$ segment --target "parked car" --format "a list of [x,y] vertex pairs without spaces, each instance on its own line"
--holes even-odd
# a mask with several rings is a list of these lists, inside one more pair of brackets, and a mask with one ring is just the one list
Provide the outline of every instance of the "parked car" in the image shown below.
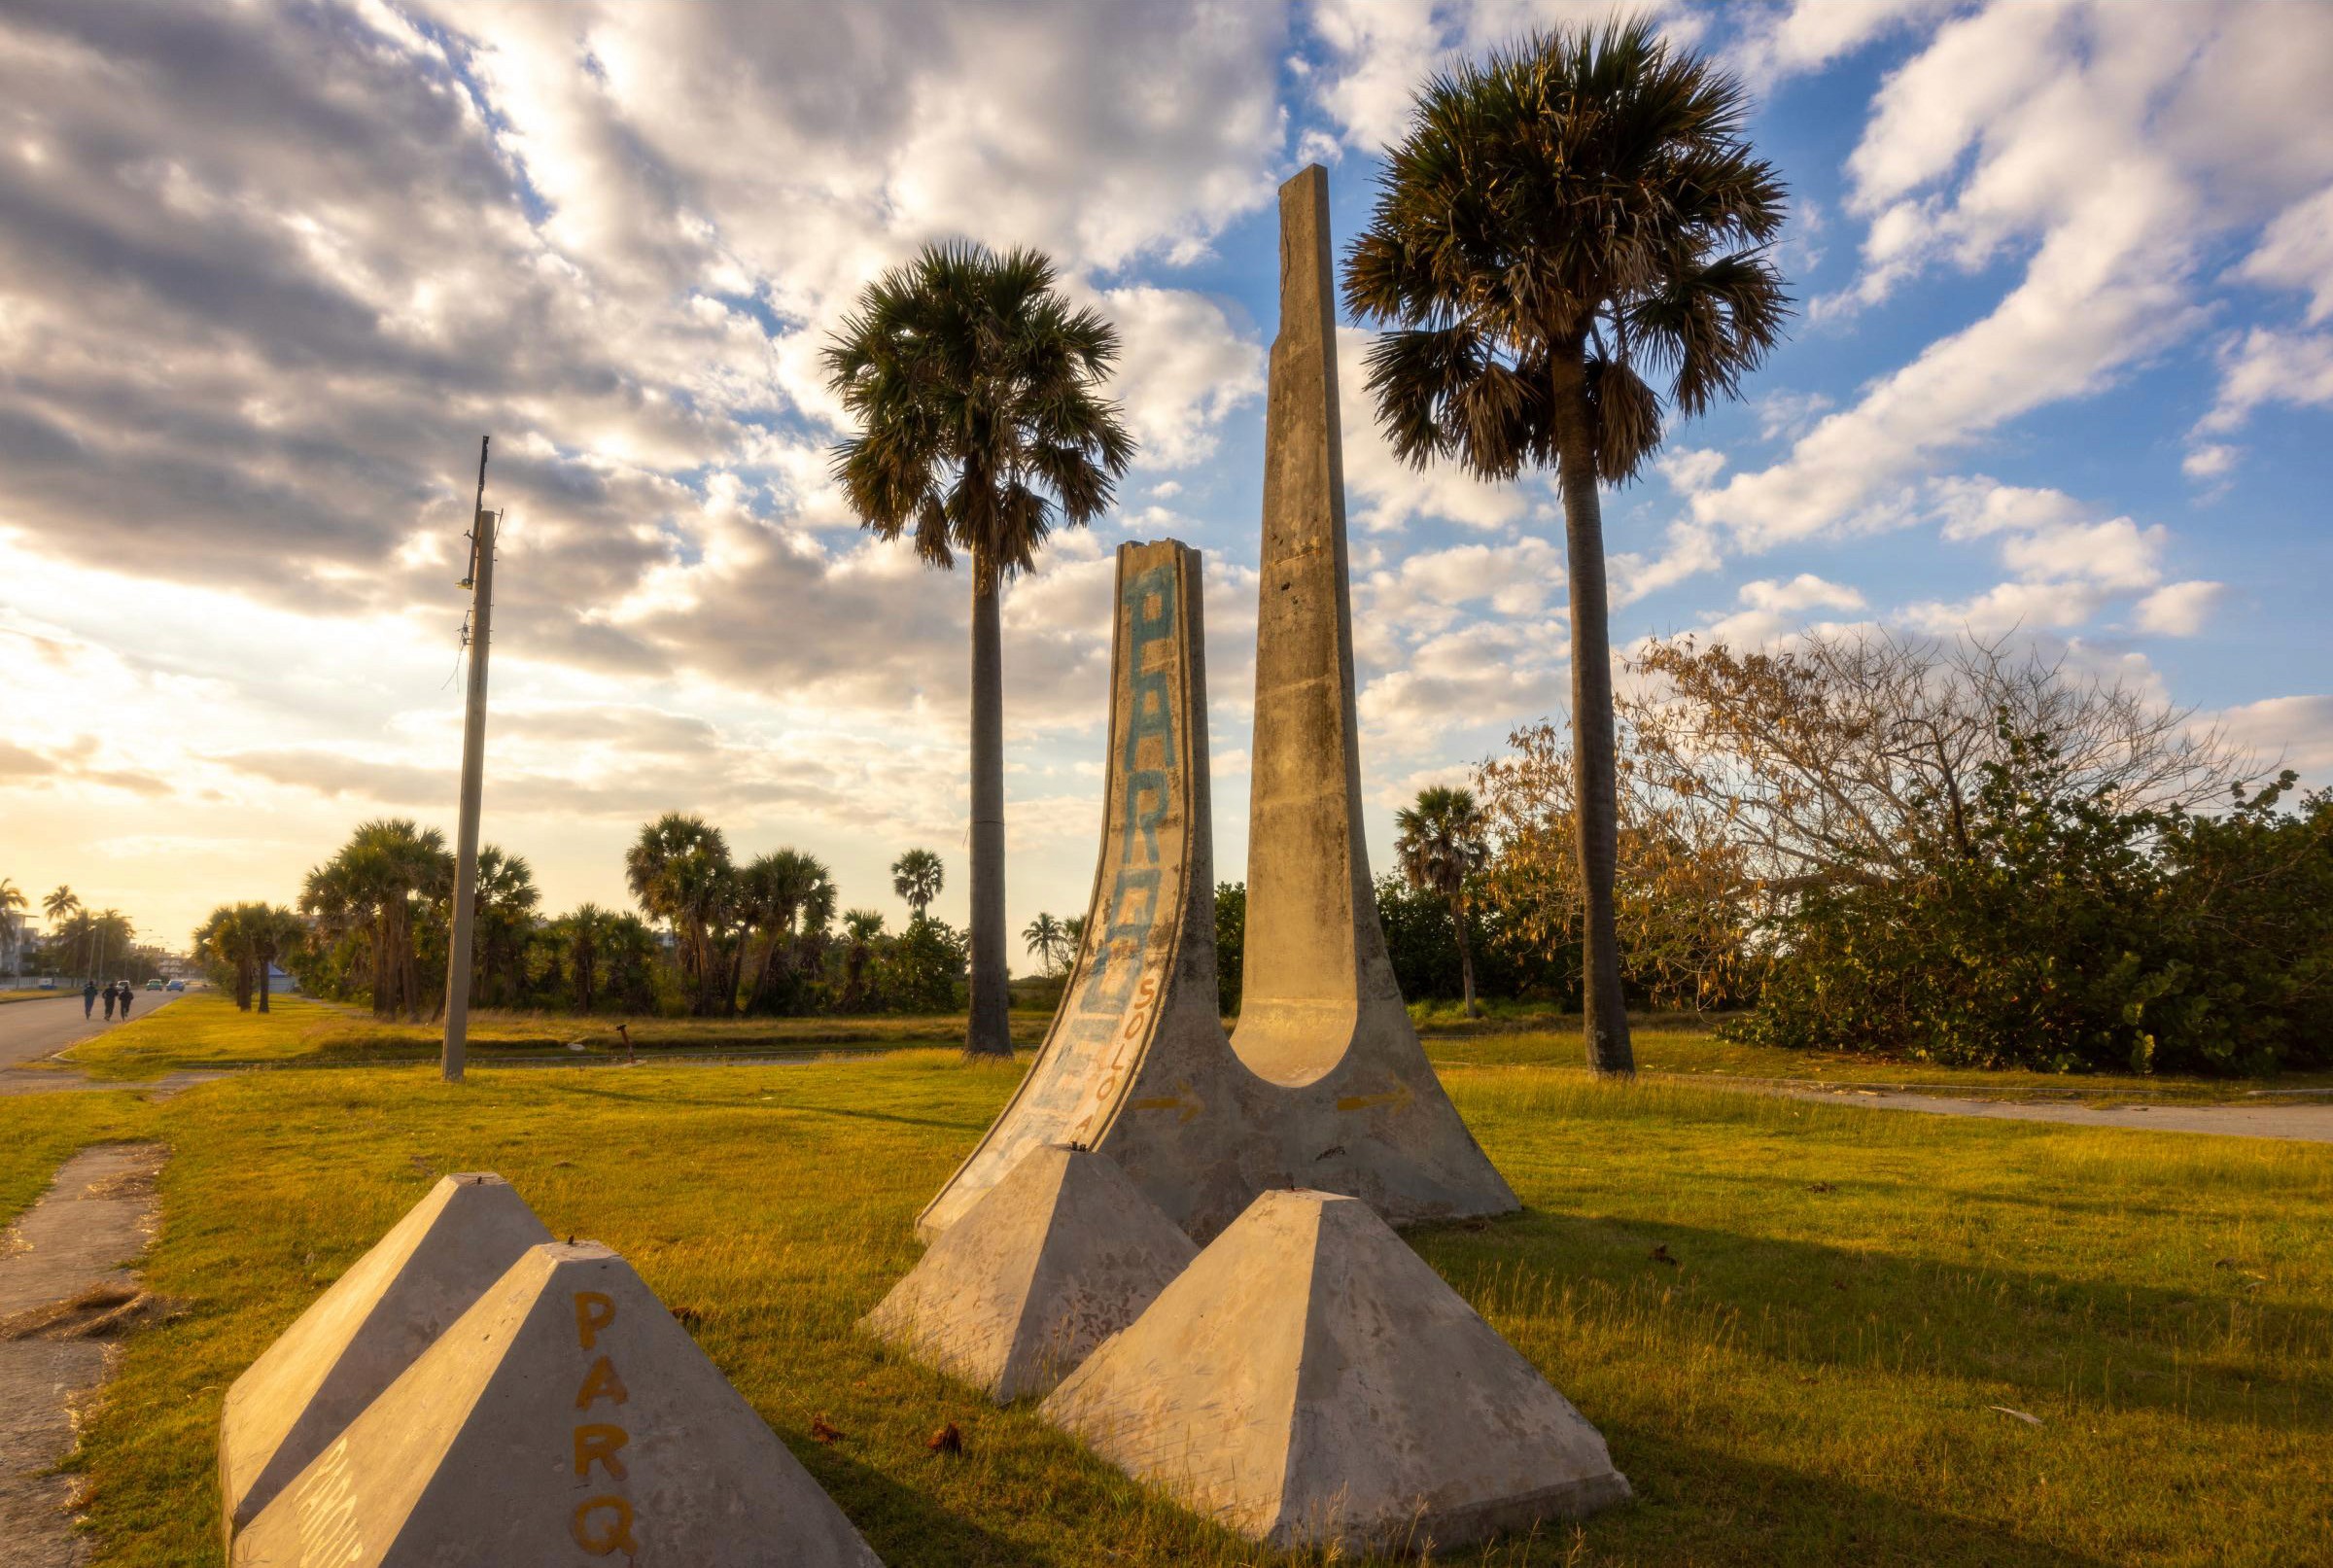
[[150,992],[160,991],[164,989],[164,982],[159,977],[148,980],[144,989]]
[[187,988],[186,982],[182,979],[171,979],[164,989],[170,992],[184,992]]
[[52,991],[58,989],[58,982],[54,976],[41,978],[37,989],[45,991]]

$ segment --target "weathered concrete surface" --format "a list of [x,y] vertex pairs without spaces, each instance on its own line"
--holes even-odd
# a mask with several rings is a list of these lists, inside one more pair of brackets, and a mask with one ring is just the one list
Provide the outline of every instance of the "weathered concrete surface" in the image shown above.
[[229,1541],[526,1253],[551,1236],[514,1190],[497,1174],[470,1173],[444,1176],[381,1240],[333,1283],[231,1386],[225,1401],[220,1448],[224,1528]]
[[1266,1192],[1130,1328],[1106,1342],[1046,1400],[1042,1411],[1121,1468],[1253,1538],[1282,1549],[1311,1547],[1402,1553],[1446,1549],[1545,1518],[1582,1516],[1631,1495],[1598,1432],[1363,1202],[1324,1192]]
[[[144,1250],[154,1231],[157,1205],[154,1179],[166,1153],[160,1145],[104,1145],[79,1153],[62,1167],[46,1195],[0,1237],[0,1319],[23,1319],[101,1290],[113,1298],[135,1294],[137,1281],[124,1265]],[[77,1568],[87,1559],[87,1542],[74,1531],[75,1480],[50,1472],[72,1451],[81,1416],[110,1373],[115,1348],[100,1339],[37,1337],[0,1340],[0,1556],[13,1568]]]
[[605,1559],[640,1568],[703,1568],[712,1564],[869,1568],[878,1562],[846,1518],[622,1259],[599,1243],[547,1243],[530,1250],[237,1537],[232,1568],[556,1568]]
[[1120,548],[1104,831],[1084,943],[1038,1062],[981,1144],[918,1220],[927,1238],[945,1232],[1028,1150],[1046,1143],[1081,1143],[1110,1155],[1171,1219],[1203,1241],[1263,1190],[1298,1184],[1360,1196],[1395,1222],[1512,1211],[1515,1198],[1469,1133],[1431,1069],[1405,1011],[1377,923],[1362,830],[1336,395],[1325,174],[1314,166],[1282,187],[1282,324],[1272,353],[1244,1003],[1236,1037],[1224,1039],[1216,995],[1205,684],[1198,553],[1172,541]]
[[941,1238],[864,1321],[869,1331],[988,1392],[998,1404],[1048,1392],[1103,1340],[1130,1324],[1198,1253],[1190,1239],[1139,1192],[1113,1161],[1100,1154],[1050,1144],[1030,1151]]

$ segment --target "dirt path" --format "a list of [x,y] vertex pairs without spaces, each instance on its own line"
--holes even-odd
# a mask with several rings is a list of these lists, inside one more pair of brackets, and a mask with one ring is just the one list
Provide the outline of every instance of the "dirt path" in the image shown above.
[[2106,1106],[1950,1097],[1921,1093],[1840,1090],[1782,1089],[1765,1091],[1816,1101],[1907,1110],[1935,1114],[2266,1138],[2333,1142],[2333,1104],[2317,1103],[2259,1105],[2121,1105]]
[[155,1179],[166,1152],[159,1144],[116,1144],[87,1149],[64,1164],[46,1195],[0,1238],[0,1537],[10,1568],[77,1568],[87,1560],[87,1543],[73,1529],[74,1480],[44,1474],[72,1451],[79,1416],[107,1376],[114,1353],[107,1335],[152,1314],[157,1305],[142,1295],[127,1264],[145,1249],[157,1218]]

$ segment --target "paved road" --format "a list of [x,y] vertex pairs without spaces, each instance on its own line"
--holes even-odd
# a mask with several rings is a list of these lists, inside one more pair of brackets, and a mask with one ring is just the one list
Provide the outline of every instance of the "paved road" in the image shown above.
[[1792,1097],[1820,1101],[1949,1115],[2037,1121],[2060,1124],[2327,1142],[2333,1142],[2333,1105],[2321,1103],[2264,1105],[2134,1105],[2101,1106],[1944,1097],[1916,1093],[1847,1093],[1802,1089],[1783,1092]]
[[[110,1028],[101,1006],[86,1021],[77,992],[68,997],[0,1005],[0,1070],[34,1062]],[[131,1016],[132,1021],[186,993],[140,992],[136,993]]]

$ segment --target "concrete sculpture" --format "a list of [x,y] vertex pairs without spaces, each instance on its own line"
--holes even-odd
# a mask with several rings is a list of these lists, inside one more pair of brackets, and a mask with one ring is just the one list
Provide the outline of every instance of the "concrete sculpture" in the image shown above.
[[620,1257],[595,1242],[535,1246],[268,1505],[235,1540],[231,1568],[555,1568],[605,1558],[648,1568],[716,1564],[801,1568],[876,1568],[877,1559],[837,1508]]
[[1281,1548],[1409,1553],[1456,1546],[1547,1516],[1580,1516],[1630,1495],[1599,1433],[1363,1202],[1317,1191],[1267,1192],[1125,1331],[1107,1342],[1046,1400],[1042,1411],[1128,1472],[1254,1539]]
[[231,1386],[225,1402],[220,1447],[224,1529],[229,1541],[532,1247],[551,1237],[515,1191],[497,1174],[447,1175],[376,1244],[313,1304]]
[[997,1404],[1048,1392],[1098,1343],[1130,1323],[1198,1254],[1190,1239],[1141,1195],[1114,1162],[1097,1153],[1050,1145],[1031,1150],[936,1243],[864,1321],[871,1332],[987,1392]]
[[1031,1148],[1074,1142],[1110,1156],[1159,1208],[1201,1241],[1230,1222],[1259,1191],[1297,1184],[1359,1196],[1394,1222],[1511,1211],[1516,1202],[1442,1091],[1405,1012],[1377,923],[1362,830],[1325,172],[1312,166],[1281,188],[1281,324],[1271,354],[1243,1002],[1237,1033],[1227,1041],[1217,1009],[1201,573],[1196,552],[1170,541],[1120,548],[1102,853],[1083,941],[1053,1027],[1027,1078],[977,1149],[918,1219],[927,1239],[945,1233]]

